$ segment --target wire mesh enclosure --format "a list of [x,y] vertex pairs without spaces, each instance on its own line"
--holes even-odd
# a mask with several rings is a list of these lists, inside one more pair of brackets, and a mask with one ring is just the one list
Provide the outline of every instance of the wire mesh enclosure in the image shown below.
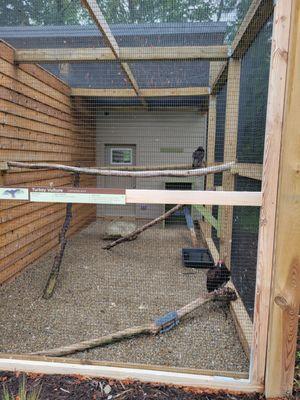
[[[114,376],[114,367],[121,376],[157,380],[153,371],[160,370],[165,381],[197,385],[205,375],[205,386],[246,390],[261,390],[265,377],[267,333],[274,239],[280,146],[267,139],[277,132],[271,122],[282,120],[287,65],[282,79],[272,58],[276,36],[285,37],[284,46],[288,47],[293,1],[285,9],[281,0],[275,8],[272,0],[177,1],[13,0],[0,3],[0,161],[1,171],[0,204],[0,272],[1,330],[0,349],[4,366],[8,358],[30,360],[34,363],[50,360],[81,366],[80,359],[96,373]],[[275,27],[282,14],[285,20],[283,28]],[[283,98],[274,107],[276,96]]]

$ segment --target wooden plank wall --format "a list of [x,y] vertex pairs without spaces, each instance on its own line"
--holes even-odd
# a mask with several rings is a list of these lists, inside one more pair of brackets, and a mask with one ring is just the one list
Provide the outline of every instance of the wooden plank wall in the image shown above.
[[[0,160],[57,162],[72,165],[90,166],[95,165],[95,127],[93,117],[84,100],[72,100],[70,96],[70,88],[51,74],[36,65],[22,64],[14,65],[14,50],[0,40]],[[7,281],[35,260],[56,246],[58,242],[58,233],[65,216],[65,204],[35,203],[11,201],[0,201],[0,283]],[[70,174],[54,170],[37,171],[18,169],[2,174],[0,186],[72,186],[72,178]],[[73,234],[96,217],[96,207],[92,205],[79,204],[74,206],[73,220],[68,234]],[[81,176],[81,186],[96,186],[95,177]]]

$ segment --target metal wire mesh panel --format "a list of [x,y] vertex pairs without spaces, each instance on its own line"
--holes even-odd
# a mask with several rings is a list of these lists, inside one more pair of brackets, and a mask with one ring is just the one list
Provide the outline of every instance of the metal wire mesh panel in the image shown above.
[[[252,324],[255,296],[258,234],[272,23],[273,2],[229,1],[100,1],[31,0],[0,2],[0,146],[1,176],[0,199],[1,242],[0,249],[1,352],[59,355],[89,359],[195,369],[213,370],[213,375],[228,371],[240,377],[247,377],[252,336]],[[80,342],[92,341],[85,349]]]

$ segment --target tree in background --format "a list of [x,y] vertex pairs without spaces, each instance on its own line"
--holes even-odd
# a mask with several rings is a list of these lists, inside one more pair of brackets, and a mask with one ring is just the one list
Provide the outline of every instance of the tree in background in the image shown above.
[[81,5],[80,1],[74,0],[0,0],[0,26],[49,25],[83,24],[89,23],[89,19],[87,13]]
[[105,0],[101,2],[101,7],[109,23],[131,23],[154,22],[192,22],[215,21],[225,20],[225,21],[241,19],[248,8],[251,0],[166,0],[127,0],[123,1],[117,0]]
[[[237,21],[241,20],[251,1],[252,0],[97,0],[109,24],[126,23],[201,22],[210,21],[227,21],[230,27],[236,25]],[[85,10],[82,6],[80,0],[0,0],[0,26],[37,25],[54,25],[77,24],[87,24],[91,22]]]
[[11,1],[4,0],[0,0],[0,26],[25,25],[29,25],[29,12],[28,14],[29,9],[26,1],[18,0],[9,0]]

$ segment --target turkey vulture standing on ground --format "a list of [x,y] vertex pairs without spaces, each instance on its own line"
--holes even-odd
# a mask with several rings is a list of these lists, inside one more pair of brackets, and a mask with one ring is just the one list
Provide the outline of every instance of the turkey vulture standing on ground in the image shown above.
[[205,152],[202,146],[199,146],[193,153],[192,155],[193,159],[193,165],[192,163],[193,168],[202,168],[200,167],[204,166],[204,158]]
[[207,275],[207,292],[211,292],[219,288],[228,282],[230,278],[230,272],[227,268],[224,262],[225,261],[219,260],[217,264],[211,269],[208,270]]

